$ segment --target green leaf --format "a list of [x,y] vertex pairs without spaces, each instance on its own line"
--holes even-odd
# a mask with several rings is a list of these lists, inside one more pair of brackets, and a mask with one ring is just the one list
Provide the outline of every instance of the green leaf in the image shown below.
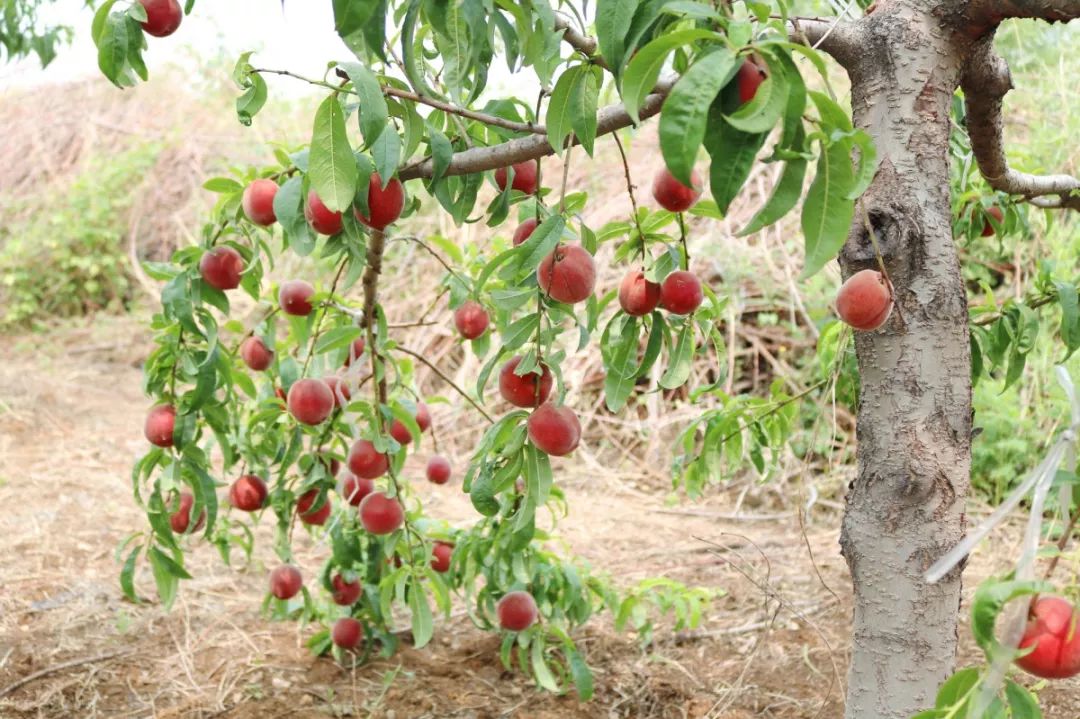
[[354,340],[359,338],[363,335],[363,331],[360,327],[350,326],[339,326],[331,329],[325,332],[318,340],[315,345],[314,354],[321,354],[350,345]]
[[710,107],[720,90],[726,83],[735,63],[735,55],[728,48],[719,48],[697,60],[675,85],[663,105],[659,126],[660,146],[666,164],[673,176],[686,186],[691,186],[691,175],[698,151],[706,135],[706,123],[710,116]]
[[559,215],[552,215],[541,222],[527,240],[520,245],[514,250],[518,259],[515,268],[515,272],[525,272],[535,270],[542,261],[546,257],[554,250],[562,236],[565,228],[565,219]]
[[694,339],[693,322],[685,322],[676,344],[670,355],[668,368],[658,382],[664,389],[674,389],[684,384],[690,376],[694,346]]
[[244,91],[236,101],[236,109],[239,121],[246,126],[250,126],[253,118],[264,106],[268,95],[268,91],[265,81],[259,73],[253,72],[249,60],[251,52],[246,52],[241,55],[234,69],[233,76],[235,81]]
[[768,132],[776,125],[788,104],[789,83],[782,64],[774,62],[769,67],[769,72],[765,80],[759,87],[753,99],[742,105],[734,112],[726,116],[727,121],[734,127],[748,133]]
[[622,68],[625,51],[625,39],[629,32],[634,15],[640,0],[598,0],[596,8],[596,17],[595,21],[599,50],[618,79]]
[[621,332],[613,342],[609,340],[609,333],[607,328],[601,340],[601,347],[605,370],[604,389],[606,406],[613,412],[618,412],[624,407],[633,390],[637,372],[638,325],[637,318],[624,316]]
[[383,183],[389,182],[396,172],[401,160],[401,140],[395,129],[391,127],[380,135],[371,149],[372,159]]
[[1043,715],[1037,700],[1029,690],[1012,680],[1006,680],[1005,692],[1011,713],[1011,719],[1042,719]]
[[175,563],[155,547],[151,547],[148,554],[159,597],[166,610],[170,609],[175,599],[178,586],[178,575],[171,570]]
[[359,126],[367,147],[371,147],[389,126],[389,115],[386,100],[379,82],[375,75],[366,67],[358,63],[343,63],[339,66],[347,73],[359,97]]
[[98,65],[103,74],[112,82],[120,88],[129,83],[124,83],[124,71],[127,65],[129,24],[127,16],[123,13],[115,13],[108,15],[101,28],[98,38]]
[[998,642],[994,632],[997,617],[1006,603],[1016,598],[1055,591],[1053,586],[1047,582],[1010,580],[1006,581],[998,581],[990,579],[979,585],[975,593],[972,605],[972,635],[989,660],[993,661],[1004,648]]
[[629,62],[622,77],[621,94],[625,108],[635,124],[639,122],[638,112],[646,97],[656,85],[668,54],[676,48],[698,40],[718,38],[717,33],[701,29],[687,29],[661,36],[651,41],[637,52]]
[[1060,335],[1067,348],[1066,360],[1071,356],[1080,345],[1080,306],[1078,306],[1078,292],[1076,286],[1071,282],[1058,281],[1055,285],[1062,314],[1060,329]]
[[832,130],[839,130],[844,133],[852,132],[853,128],[851,120],[847,112],[826,94],[816,91],[809,91],[808,93],[818,110],[821,123],[826,135],[830,135]]
[[807,162],[801,159],[786,162],[781,175],[769,199],[744,228],[738,232],[738,236],[748,235],[776,222],[789,212],[797,204],[802,192],[803,180],[806,172]]
[[587,65],[574,65],[561,74],[552,92],[548,105],[545,121],[548,140],[552,148],[561,155],[565,144],[565,140],[572,130],[571,117],[572,119],[571,103],[576,93],[576,87],[583,82]]
[[705,147],[710,156],[710,188],[719,212],[726,214],[731,203],[737,195],[748,178],[757,154],[765,140],[766,134],[747,134],[730,126],[722,117],[719,103],[714,103],[709,115],[709,123],[704,140]]
[[849,145],[845,142],[838,142],[824,148],[819,158],[816,175],[807,193],[802,212],[802,227],[806,242],[805,265],[801,277],[805,279],[815,274],[836,256],[846,240],[854,213],[854,201],[847,197],[854,180]]
[[593,675],[585,660],[572,644],[567,643],[564,650],[571,675],[579,700],[587,702],[594,696],[594,682]]
[[141,545],[136,545],[129,553],[122,567],[120,575],[120,584],[125,597],[134,603],[138,603],[140,600],[136,593],[134,585],[134,574],[137,558],[141,550]]
[[421,648],[429,642],[433,634],[433,619],[427,596],[420,582],[414,580],[410,586],[409,597],[409,603],[411,614],[411,622],[414,647]]
[[581,74],[582,80],[575,85],[570,107],[571,115],[571,124],[577,138],[589,156],[592,157],[597,128],[598,97],[603,78],[602,68],[595,66],[589,66]]
[[245,188],[238,182],[230,178],[220,177],[216,177],[205,181],[202,187],[209,191],[221,194],[227,194],[240,192]]
[[855,200],[859,198],[871,184],[876,174],[878,163],[877,151],[872,136],[860,129],[853,132],[852,137],[854,145],[859,149],[858,160],[858,165],[855,173],[853,186],[846,195],[847,199]]
[[533,675],[539,685],[546,690],[553,692],[559,692],[559,686],[547,664],[544,654],[544,642],[541,636],[537,636],[533,638],[530,651],[530,661]]
[[355,194],[358,174],[356,163],[347,135],[343,111],[336,93],[326,98],[316,112],[311,145],[308,176],[314,190],[328,209],[340,212],[346,210],[352,203]]
[[433,170],[432,170],[431,184],[437,183],[442,178],[449,166],[453,156],[453,148],[447,136],[427,122],[428,143],[431,153]]
[[974,668],[966,668],[956,672],[942,684],[938,691],[934,706],[940,709],[953,707],[968,695],[979,679],[979,671]]

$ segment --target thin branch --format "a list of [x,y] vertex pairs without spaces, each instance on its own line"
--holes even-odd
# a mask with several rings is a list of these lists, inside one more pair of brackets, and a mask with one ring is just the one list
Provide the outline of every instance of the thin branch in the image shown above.
[[[444,175],[453,176],[476,173],[524,162],[556,154],[546,135],[534,135],[491,146],[469,149],[454,155]],[[596,136],[601,136],[629,126],[633,123],[623,104],[619,103],[605,107],[598,113]],[[659,81],[653,93],[647,96],[639,113],[640,120],[645,120],[659,113],[663,103],[677,78],[671,77]],[[428,158],[411,164],[401,169],[398,176],[403,181],[419,178],[429,178],[433,175],[434,165],[432,159]],[[578,144],[578,140],[574,137],[573,144]]]
[[972,36],[979,37],[995,28],[1003,20],[1009,18],[1041,19],[1050,22],[1066,22],[1080,18],[1080,4],[1075,0],[970,0],[963,18],[964,28],[972,28],[978,31]]
[[418,245],[424,249],[436,259],[444,268],[451,275],[464,285],[468,285],[461,277],[438,253],[422,240],[418,237],[409,235],[410,236],[397,236],[391,239],[390,242],[399,241],[409,241]]
[[602,58],[595,55],[599,46],[596,39],[585,35],[573,27],[569,19],[561,14],[556,14],[554,26],[556,31],[563,31],[562,39],[573,48],[587,57],[600,67],[610,70],[609,66]]
[[794,41],[823,51],[834,57],[837,61],[846,67],[857,60],[859,53],[865,50],[862,30],[857,23],[843,21],[841,17],[826,19],[795,17],[788,19],[788,30],[790,38]]
[[493,418],[469,395],[436,365],[420,354],[399,344],[394,347],[395,352],[396,350],[413,357],[423,363],[467,401],[490,423],[494,423]]
[[20,679],[0,690],[0,697],[5,696],[22,686],[39,678],[71,668],[104,661],[118,657],[130,655],[131,651],[114,651],[64,662],[39,670]]
[[1028,201],[1043,198],[1035,201],[1039,207],[1058,207],[1080,210],[1080,179],[1064,174],[1039,176],[1010,169],[1005,155],[1003,109],[1003,99],[1013,86],[1010,72],[1006,61],[994,52],[991,41],[981,42],[968,60],[961,81],[967,105],[967,128],[973,152],[981,173],[991,187],[996,190],[1021,197]]

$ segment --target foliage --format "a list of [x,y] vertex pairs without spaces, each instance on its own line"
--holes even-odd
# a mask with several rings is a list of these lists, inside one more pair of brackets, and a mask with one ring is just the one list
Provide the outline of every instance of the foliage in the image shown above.
[[[147,143],[108,158],[91,158],[86,165],[87,169],[72,179],[69,186],[58,188],[57,193],[64,201],[50,203],[32,213],[19,213],[29,218],[0,228],[0,295],[3,299],[0,315],[0,327],[22,324],[43,316],[74,316],[91,310],[125,305],[129,300],[131,283],[125,245],[126,213],[133,198],[130,189],[153,164],[159,148],[154,143]],[[18,208],[8,206],[13,215]]]
[[[72,27],[62,24],[47,24],[41,22],[42,10],[52,4],[56,0],[0,0],[0,51],[0,61],[9,61],[35,54],[43,67],[48,65],[55,57],[60,46],[70,41],[72,34]],[[95,6],[95,0],[84,0],[84,6],[91,7]]]

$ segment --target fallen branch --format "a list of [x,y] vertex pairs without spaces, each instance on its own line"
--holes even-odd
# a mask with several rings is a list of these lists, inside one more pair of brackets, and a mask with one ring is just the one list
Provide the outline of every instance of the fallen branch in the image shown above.
[[121,656],[131,655],[132,651],[116,651],[72,660],[48,667],[28,675],[0,690],[0,698],[35,680],[65,670],[85,665],[104,661]]

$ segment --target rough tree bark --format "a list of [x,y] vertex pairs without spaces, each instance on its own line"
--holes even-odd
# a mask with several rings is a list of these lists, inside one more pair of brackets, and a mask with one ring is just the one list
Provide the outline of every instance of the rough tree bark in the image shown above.
[[[1002,17],[1000,5],[988,20],[979,1],[884,0],[872,14],[849,27],[851,39],[836,56],[850,73],[854,123],[874,136],[881,164],[873,183],[858,205],[851,233],[839,259],[845,276],[878,264],[869,234],[872,226],[896,295],[893,317],[881,331],[857,334],[856,345],[861,381],[858,423],[858,475],[849,488],[840,544],[853,576],[855,605],[846,712],[849,719],[902,719],[933,705],[936,690],[954,668],[961,587],[960,568],[932,586],[922,579],[928,566],[963,537],[971,455],[971,363],[966,297],[951,231],[948,139],[950,101],[970,61],[987,62],[993,27]],[[1013,14],[1035,15],[1028,3],[1010,3]],[[1000,117],[992,120],[1000,135]]]

